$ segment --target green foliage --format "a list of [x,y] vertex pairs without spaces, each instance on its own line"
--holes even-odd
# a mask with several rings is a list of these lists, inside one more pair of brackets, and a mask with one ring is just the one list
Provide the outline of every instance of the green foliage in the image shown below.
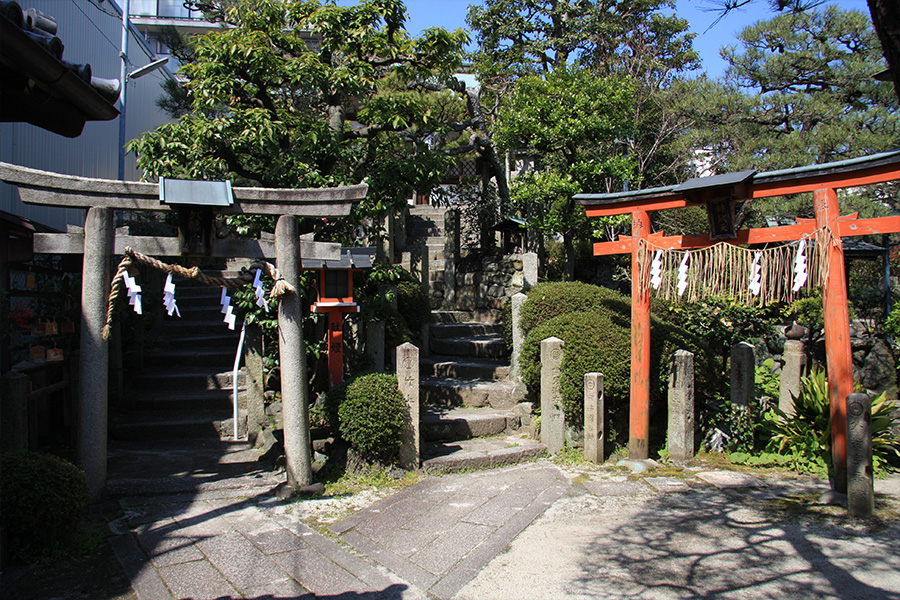
[[589,311],[602,305],[603,301],[610,301],[627,302],[626,298],[617,292],[603,287],[591,285],[579,282],[541,282],[529,289],[526,293],[528,299],[522,307],[521,320],[521,325],[523,332],[527,332],[553,318],[565,313],[581,311]]
[[757,399],[767,398],[773,400],[777,403],[780,396],[780,374],[773,373],[774,363],[774,359],[768,358],[763,361],[763,365],[755,367],[755,387]]
[[398,386],[396,375],[379,373],[373,373],[360,376],[347,383],[337,394],[339,428],[341,435],[355,450],[368,459],[390,462],[395,459],[400,446],[406,411],[404,400]]
[[[193,179],[229,178],[238,184],[268,187],[324,187],[368,181],[370,188],[366,201],[354,205],[354,218],[384,214],[418,189],[426,189],[440,180],[451,158],[427,141],[446,134],[464,109],[461,99],[447,92],[433,92],[420,84],[425,80],[446,81],[458,67],[467,33],[434,28],[413,39],[404,32],[405,10],[400,0],[365,0],[349,7],[318,0],[244,0],[225,5],[212,16],[227,25],[191,39],[189,62],[179,70],[185,78],[191,108],[178,119],[128,144],[147,177],[166,176]],[[327,238],[347,232],[345,218],[317,223]],[[308,31],[316,31],[316,45],[307,45]],[[240,219],[236,227],[254,227]]]
[[[795,469],[822,475],[831,469],[831,450],[830,403],[825,369],[818,366],[813,368],[809,377],[803,378],[800,393],[794,397],[794,414],[786,415],[776,407],[765,415],[766,424],[772,434],[766,450],[789,457],[791,466]],[[883,475],[889,468],[889,461],[900,458],[900,436],[895,432],[900,423],[896,417],[897,403],[882,393],[872,398],[872,427],[873,467],[876,475]]]
[[6,548],[14,559],[25,561],[30,561],[48,554],[64,555],[68,546],[72,544],[82,523],[88,500],[88,492],[83,472],[67,461],[51,455],[31,452],[8,452],[0,455],[0,522],[7,533]]
[[795,469],[821,475],[825,474],[830,470],[831,456],[830,407],[825,370],[817,366],[811,371],[810,376],[801,379],[801,389],[798,395],[794,397],[794,415],[786,416],[780,409],[774,408],[766,416],[766,423],[771,430],[771,436],[767,447],[768,451],[791,457],[791,466]]
[[[695,125],[682,140],[689,148],[707,148],[713,168],[718,172],[735,172],[743,169],[774,170],[865,156],[897,148],[900,137],[900,106],[890,82],[877,81],[871,74],[884,68],[882,49],[868,14],[828,5],[801,11],[786,11],[769,20],[756,22],[739,33],[740,45],[722,48],[722,56],[729,66],[723,81],[711,81],[705,78],[678,84],[683,89],[673,96]],[[807,194],[790,198],[759,199],[747,206],[747,222],[761,226],[766,216],[811,217],[812,203]],[[895,206],[892,183],[842,195],[842,213],[858,210],[870,216],[874,207]]]
[[[560,380],[560,390],[567,422],[579,425],[583,420],[583,379],[586,372],[600,372],[604,374],[604,391],[610,426],[617,431],[627,431],[630,379],[630,303],[628,298],[610,290],[604,290],[592,299],[597,303],[575,312],[565,312],[523,328],[527,332],[520,359],[523,381],[530,386],[540,386],[540,341],[554,335],[565,342]],[[694,352],[696,385],[700,406],[705,402],[705,393],[712,389],[715,377],[712,365],[703,350],[702,342],[684,330],[654,317],[651,321],[651,402],[660,403],[664,401],[668,380],[670,358],[675,350],[683,349]],[[531,291],[522,311],[538,297],[545,307],[553,306],[549,295],[539,293],[532,296]],[[583,297],[591,298],[591,292],[586,289]],[[570,283],[553,286],[574,286]]]
[[724,370],[733,345],[752,338],[765,336],[772,331],[771,319],[775,311],[774,307],[754,307],[745,305],[725,297],[710,297],[701,301],[686,303],[668,303],[654,299],[654,312],[672,322],[678,323],[683,328],[704,340],[710,351],[719,356]]
[[819,331],[824,327],[822,296],[818,295],[814,295],[808,297],[799,299],[793,302],[786,308],[784,312],[786,316],[790,316],[799,324],[813,331]]
[[[430,302],[417,279],[402,267],[383,263],[375,263],[372,269],[365,273],[365,281],[355,287],[362,310],[363,317],[368,320],[382,320],[385,324],[385,344],[388,349],[419,338],[422,326],[430,321]],[[397,304],[396,310],[392,304],[395,300]]]

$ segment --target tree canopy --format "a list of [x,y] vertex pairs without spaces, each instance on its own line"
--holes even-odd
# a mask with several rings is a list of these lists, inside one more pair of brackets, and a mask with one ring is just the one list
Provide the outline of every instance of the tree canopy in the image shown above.
[[370,182],[369,209],[382,212],[440,177],[449,160],[447,152],[434,152],[429,138],[452,130],[464,112],[464,105],[450,92],[434,93],[421,86],[425,80],[445,80],[458,68],[467,33],[433,28],[414,40],[404,31],[405,7],[399,0],[366,0],[349,8],[313,1],[244,0],[219,6],[217,15],[230,26],[192,39],[193,60],[182,67],[192,108],[177,121],[133,141],[128,148],[138,155],[138,165],[149,176],[200,178],[230,178],[243,184],[276,187],[318,187]]

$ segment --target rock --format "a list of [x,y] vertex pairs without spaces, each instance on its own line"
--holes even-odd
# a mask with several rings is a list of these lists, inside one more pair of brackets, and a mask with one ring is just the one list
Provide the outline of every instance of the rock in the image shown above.
[[293,487],[286,482],[276,486],[273,492],[275,496],[282,500],[287,500],[295,496],[312,496],[322,494],[325,490],[324,484],[318,482],[307,486],[297,487]]
[[877,339],[866,357],[859,374],[862,382],[865,387],[878,393],[889,390],[896,389],[896,364],[889,348],[884,340]]
[[266,414],[269,416],[275,416],[281,414],[282,410],[282,403],[279,401],[269,404],[266,408]]
[[786,338],[792,340],[798,340],[805,339],[807,332],[807,328],[796,323],[793,323],[791,327],[786,330],[785,335]]
[[616,466],[621,466],[626,467],[634,473],[641,473],[645,472],[650,468],[659,465],[654,459],[632,459],[626,458],[619,460],[616,464]]
[[816,504],[823,505],[847,506],[847,495],[842,493],[830,490],[821,495],[816,501]]

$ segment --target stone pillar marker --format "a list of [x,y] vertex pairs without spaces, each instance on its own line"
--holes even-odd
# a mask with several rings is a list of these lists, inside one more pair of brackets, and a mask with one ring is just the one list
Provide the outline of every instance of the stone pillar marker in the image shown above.
[[564,340],[554,337],[543,339],[541,345],[541,442],[546,445],[550,454],[556,454],[562,450],[564,444],[565,430],[564,415],[559,387],[559,380],[563,355]]
[[684,350],[677,350],[672,357],[668,393],[668,449],[670,457],[674,460],[683,461],[690,460],[695,455],[694,440],[695,418],[694,395],[694,354]]
[[406,469],[415,469],[419,467],[421,454],[421,435],[419,389],[419,348],[408,342],[396,347],[396,367],[398,384],[406,404],[406,421],[403,433],[399,456],[401,466]]
[[78,463],[85,473],[89,496],[94,501],[101,499],[105,491],[107,468],[108,395],[108,345],[102,338],[102,329],[105,324],[111,272],[111,262],[114,244],[114,219],[112,209],[93,207],[88,210],[84,231],[84,250],[81,299],[81,325],[79,371],[78,440]]
[[512,351],[510,361],[510,378],[519,381],[519,360],[525,336],[521,329],[521,314],[523,305],[527,298],[526,294],[518,293],[511,297],[512,309],[511,313],[512,325]]
[[874,510],[874,479],[872,457],[871,399],[864,393],[853,393],[846,397],[847,417],[847,478],[848,510],[851,515],[864,517],[871,516]]
[[527,252],[522,256],[524,284],[523,285],[523,291],[532,287],[538,283],[539,265],[539,255],[535,252]]
[[366,345],[366,354],[373,359],[373,369],[376,373],[384,371],[385,365],[385,325],[383,321],[377,320],[371,320],[365,323]]
[[585,460],[599,464],[603,463],[605,456],[605,411],[603,374],[599,373],[586,373],[584,377],[584,452]]
[[751,398],[755,396],[755,351],[754,346],[746,342],[742,342],[733,346],[731,350],[731,399],[733,407],[747,409]]
[[267,420],[265,412],[264,393],[265,389],[264,374],[264,353],[262,329],[258,324],[246,325],[246,333],[243,358],[246,371],[246,396],[248,411],[248,436],[253,437],[260,432]]
[[410,251],[410,272],[420,280],[424,292],[430,297],[430,291],[429,256],[428,245],[421,244],[413,247]]
[[[288,486],[296,488],[312,484],[311,453],[311,444],[308,413],[308,389],[306,355],[302,332],[302,308],[299,295],[295,292],[285,295],[278,304],[278,325],[282,399],[282,412],[284,432],[285,465]],[[284,280],[296,290],[300,289],[300,272],[301,261],[297,216],[282,215],[277,221],[275,242],[278,269]]]
[[799,395],[802,372],[805,366],[806,360],[804,345],[803,341],[790,339],[785,342],[783,356],[784,363],[780,377],[779,408],[786,415],[791,417],[794,413],[794,407],[793,396]]
[[452,311],[456,305],[456,266],[459,260],[460,250],[460,216],[458,210],[450,209],[444,213],[445,254],[444,277],[444,308]]

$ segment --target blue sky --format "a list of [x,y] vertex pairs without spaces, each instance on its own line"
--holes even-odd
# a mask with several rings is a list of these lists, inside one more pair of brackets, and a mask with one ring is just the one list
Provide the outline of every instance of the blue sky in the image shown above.
[[[703,9],[711,7],[709,0],[677,0],[676,13],[689,21],[691,31],[698,34],[695,40],[695,48],[700,54],[705,69],[711,77],[718,77],[724,72],[725,64],[719,55],[719,49],[726,45],[736,45],[736,35],[743,28],[757,21],[767,19],[773,16],[764,0],[757,0],[745,8],[734,11],[710,28],[717,15]],[[469,6],[474,0],[404,0],[410,17],[406,27],[413,36],[427,28],[436,26],[453,29],[466,27],[465,18]],[[845,9],[854,9],[869,15],[866,0],[831,0],[830,4],[835,4]]]

